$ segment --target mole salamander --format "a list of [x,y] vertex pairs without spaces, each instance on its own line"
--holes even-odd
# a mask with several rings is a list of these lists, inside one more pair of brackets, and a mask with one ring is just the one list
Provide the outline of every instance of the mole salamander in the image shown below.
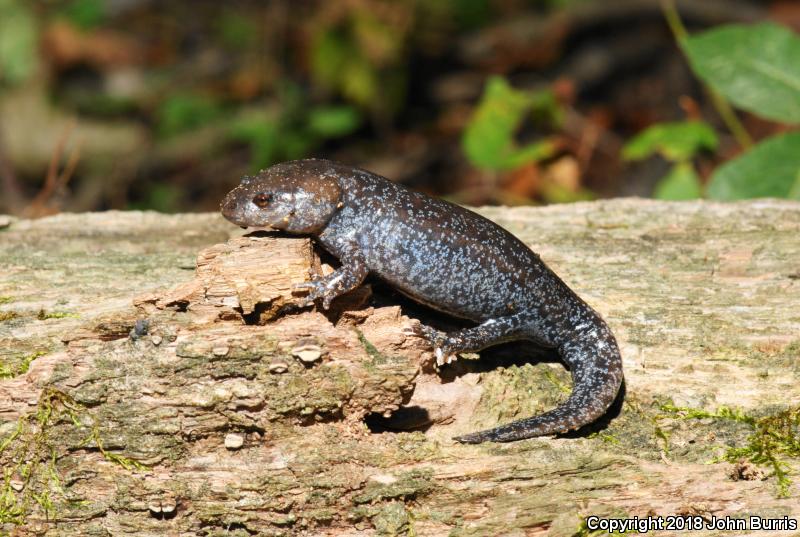
[[334,298],[359,286],[370,272],[414,300],[442,312],[479,323],[474,327],[446,333],[422,325],[418,331],[431,342],[438,364],[451,362],[458,353],[474,352],[502,342],[525,339],[556,349],[572,373],[573,391],[564,403],[548,412],[499,427],[454,438],[462,443],[503,442],[570,431],[592,422],[604,414],[617,395],[623,377],[620,353],[615,339],[606,323],[521,241],[495,223],[463,207],[413,191],[370,172],[325,160],[310,159],[280,163],[244,180],[224,198],[220,208],[224,217],[238,226],[265,228],[295,235],[310,236],[341,261],[341,267],[329,275],[295,286],[309,291],[305,305],[320,299],[327,310]]

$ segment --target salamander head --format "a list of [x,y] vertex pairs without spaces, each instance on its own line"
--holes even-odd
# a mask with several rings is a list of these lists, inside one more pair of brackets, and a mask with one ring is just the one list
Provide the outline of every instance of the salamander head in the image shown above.
[[221,204],[221,210],[224,217],[233,223],[242,227],[264,228],[283,231],[293,234],[311,234],[321,231],[341,205],[341,190],[335,178],[338,165],[324,160],[298,160],[275,165],[252,177],[245,176],[239,185],[227,194]]

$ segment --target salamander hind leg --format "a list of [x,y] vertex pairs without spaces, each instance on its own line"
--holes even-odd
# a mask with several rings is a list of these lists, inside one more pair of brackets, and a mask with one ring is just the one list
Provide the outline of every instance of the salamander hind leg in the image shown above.
[[438,366],[455,361],[458,353],[475,352],[496,344],[517,339],[517,335],[526,324],[525,319],[517,315],[491,319],[475,327],[446,333],[421,324],[415,331],[431,343]]

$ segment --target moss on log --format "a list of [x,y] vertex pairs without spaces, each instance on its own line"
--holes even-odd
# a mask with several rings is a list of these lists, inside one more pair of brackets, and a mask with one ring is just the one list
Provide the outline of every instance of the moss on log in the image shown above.
[[290,283],[308,278],[308,272],[330,270],[304,240],[246,236],[214,214],[164,215],[137,212],[61,215],[34,221],[0,218],[0,534],[27,535],[587,535],[587,515],[800,516],[797,437],[800,420],[800,203],[769,201],[723,204],[619,200],[542,208],[486,209],[480,211],[522,238],[608,321],[621,343],[628,389],[620,414],[578,434],[506,444],[458,445],[451,436],[543,411],[563,400],[570,388],[569,374],[556,358],[523,345],[506,346],[434,371],[428,347],[409,329],[417,318],[442,326],[454,323],[412,304],[378,282],[359,290],[325,314],[296,306]]

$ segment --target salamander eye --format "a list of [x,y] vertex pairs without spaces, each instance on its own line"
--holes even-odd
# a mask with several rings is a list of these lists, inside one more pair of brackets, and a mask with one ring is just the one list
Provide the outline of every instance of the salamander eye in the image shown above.
[[273,197],[272,194],[262,193],[258,193],[253,199],[253,203],[260,208],[265,208],[271,202]]

